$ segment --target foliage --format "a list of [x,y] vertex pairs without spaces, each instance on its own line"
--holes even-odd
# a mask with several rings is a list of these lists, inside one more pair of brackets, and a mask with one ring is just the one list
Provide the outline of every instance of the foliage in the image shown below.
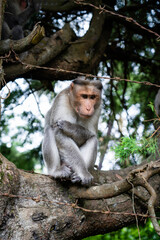
[[[136,227],[132,227],[128,228],[126,227],[118,231],[110,233],[104,235],[100,235],[89,237],[82,240],[139,240],[138,230]],[[150,220],[148,220],[145,225],[146,226],[139,226],[141,239],[146,240],[150,239],[155,240],[159,240],[159,237],[155,231],[152,224]]]
[[40,159],[41,150],[41,146],[38,147],[31,150],[21,152],[17,150],[18,143],[14,142],[13,142],[11,147],[7,147],[4,143],[1,145],[1,152],[6,158],[14,163],[17,167],[17,168],[27,170],[34,170],[36,164],[40,163],[38,159]]
[[151,108],[152,112],[155,112],[154,104],[151,102],[147,105]]
[[140,156],[146,156],[152,154],[156,154],[156,150],[158,150],[157,141],[157,139],[155,138],[151,138],[145,139],[147,138],[143,138],[140,140],[138,140],[132,137],[122,137],[119,143],[116,144],[112,149],[113,149],[115,153],[115,157],[120,161],[120,165],[125,167],[130,164],[136,162],[136,159],[140,159]]

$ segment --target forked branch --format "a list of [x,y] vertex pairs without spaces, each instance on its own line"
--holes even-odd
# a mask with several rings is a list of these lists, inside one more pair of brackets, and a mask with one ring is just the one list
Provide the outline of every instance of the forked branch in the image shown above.
[[[160,160],[157,161],[148,163],[138,168],[133,170],[128,174],[126,178],[120,181],[114,182],[110,184],[104,184],[100,186],[94,186],[87,189],[85,188],[80,188],[72,187],[71,189],[72,195],[73,193],[76,198],[87,199],[94,199],[109,198],[114,197],[123,193],[127,192],[133,188],[134,185],[134,187],[141,186],[147,190],[150,195],[150,197],[148,200],[148,209],[151,220],[156,231],[159,236],[160,234],[160,227],[156,218],[155,210],[154,209],[157,197],[157,195],[155,191],[152,186],[148,183],[148,179],[157,174],[160,174]],[[139,195],[135,194],[138,198],[140,193],[137,194]],[[140,197],[143,199],[143,196]]]

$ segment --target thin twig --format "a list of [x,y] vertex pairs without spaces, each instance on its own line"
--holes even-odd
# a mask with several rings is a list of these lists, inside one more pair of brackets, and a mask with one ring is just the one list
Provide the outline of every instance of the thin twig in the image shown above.
[[126,79],[118,77],[101,76],[97,76],[97,75],[83,73],[81,72],[68,70],[59,68],[55,68],[40,66],[35,65],[23,62],[18,56],[17,54],[16,56],[16,60],[18,61],[27,68],[34,69],[40,69],[54,71],[59,72],[72,74],[76,75],[85,76],[87,78],[92,78],[103,79],[110,80],[121,81],[125,81],[133,83],[142,84],[149,86],[152,86],[160,88],[160,85],[151,83],[151,82],[144,81],[142,82],[134,80]]
[[135,208],[134,194],[134,185],[131,183],[133,182],[127,181],[131,184],[132,188],[132,203],[133,211],[135,215],[137,230],[138,230],[139,240],[141,240],[140,230],[139,227],[138,220]]
[[[8,193],[4,193],[0,192],[0,196],[2,196],[10,198],[18,198],[30,200],[37,202],[37,203],[41,201],[46,202],[52,204],[64,205],[69,206],[76,209],[79,209],[85,212],[95,213],[108,214],[106,215],[111,214],[118,215],[135,216],[135,215],[137,216],[146,218],[150,218],[151,216],[147,214],[132,213],[126,212],[113,212],[109,210],[105,211],[106,210],[97,210],[88,209],[81,207],[77,205],[77,199],[75,203],[59,202],[61,201],[54,200],[50,201],[50,200],[43,199],[39,196],[33,197],[28,196],[16,195]],[[153,216],[152,216],[153,218],[155,217]],[[156,218],[159,219],[160,219],[160,218]]]
[[104,12],[105,12],[114,16],[116,16],[125,20],[129,22],[131,22],[136,25],[140,28],[150,33],[155,35],[157,38],[158,41],[160,39],[160,35],[158,33],[151,30],[145,27],[140,24],[135,20],[131,17],[128,17],[121,14],[119,14],[115,12],[105,9],[105,6],[101,7],[103,6],[99,6],[99,7],[94,5],[90,3],[79,1],[75,1],[76,4],[85,5],[90,6],[100,11],[100,14]]

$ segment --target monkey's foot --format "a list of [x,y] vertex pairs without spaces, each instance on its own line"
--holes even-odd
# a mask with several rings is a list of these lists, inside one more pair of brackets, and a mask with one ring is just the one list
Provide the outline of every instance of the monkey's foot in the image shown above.
[[84,185],[90,185],[91,184],[93,180],[93,177],[90,173],[90,176],[82,178],[82,180],[81,184]]
[[55,178],[69,178],[71,174],[71,170],[68,166],[64,165],[61,166],[61,167],[55,170],[53,170],[55,171],[49,174],[49,175],[53,176]]
[[65,178],[69,178],[71,174],[71,170],[70,167],[66,166],[67,165],[62,165],[60,170],[61,172],[61,177]]
[[74,172],[71,176],[71,181],[72,183],[81,182],[81,178],[75,173]]
[[72,183],[81,182],[82,185],[90,185],[93,180],[93,176],[88,172],[87,176],[84,177],[84,176],[81,177],[79,176],[75,173],[74,172],[71,176],[71,181]]

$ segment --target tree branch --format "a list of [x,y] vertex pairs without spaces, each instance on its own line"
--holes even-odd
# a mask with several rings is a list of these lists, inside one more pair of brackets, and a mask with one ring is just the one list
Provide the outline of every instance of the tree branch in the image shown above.
[[[17,78],[18,76],[22,76],[23,74],[28,72],[32,70],[34,68],[28,67],[27,68],[27,64],[37,65],[39,66],[43,65],[48,62],[59,54],[69,45],[70,41],[74,39],[75,35],[72,29],[70,28],[69,24],[66,24],[63,28],[63,29],[54,34],[52,37],[48,38],[46,37],[41,41],[34,47],[29,51],[27,53],[22,60],[23,60],[23,63],[13,64],[10,66],[4,68],[4,69],[6,76],[6,80],[8,81]],[[20,58],[19,61],[21,61]]]
[[[25,234],[25,240],[30,240],[33,236],[42,237],[44,239],[77,240],[91,235],[105,233],[119,229],[135,222],[135,213],[140,221],[141,217],[150,217],[142,211],[147,211],[135,200],[135,206],[136,213],[132,212],[133,201],[129,194],[121,194],[124,182],[126,190],[132,188],[131,180],[135,187],[137,183],[139,186],[143,178],[147,179],[152,176],[154,183],[154,189],[159,188],[160,176],[157,174],[157,180],[154,175],[160,171],[160,161],[153,163],[146,164],[135,170],[133,170],[127,175],[131,168],[116,171],[102,172],[97,171],[94,173],[95,179],[100,185],[103,182],[110,182],[112,190],[107,183],[106,191],[110,191],[108,199],[104,199],[102,194],[97,192],[99,200],[93,200],[79,199],[79,202],[75,201],[75,193],[71,192],[74,185],[67,181],[56,180],[48,176],[40,174],[31,174],[18,169],[0,154],[0,193],[1,197],[0,202],[0,220],[1,226],[0,239],[3,235],[3,240],[14,239],[17,233],[17,227],[20,240]],[[83,193],[91,190],[95,194],[95,190],[104,192],[102,188],[105,184],[101,186],[94,186],[88,189],[78,187],[74,187],[80,195],[80,191]],[[115,183],[116,178],[116,173],[124,177],[124,180]],[[144,188],[141,191],[141,195],[145,196],[147,192]],[[158,195],[156,206],[160,203],[160,196]],[[115,195],[117,197],[111,197]]]
[[[132,187],[130,183],[131,181],[134,185],[135,186],[142,185],[142,180],[144,179],[147,181],[150,177],[155,175],[156,174],[160,173],[160,161],[158,161],[154,162],[148,163],[143,166],[138,168],[131,171],[127,177],[123,180],[115,182],[108,184],[104,184],[100,186],[95,186],[85,189],[87,188],[71,188],[71,192],[74,193],[75,198],[95,199],[108,198],[116,196],[125,192],[129,191]],[[154,170],[154,166],[155,164],[155,168]],[[140,172],[140,177],[139,175]]]
[[[103,40],[103,45],[101,45],[101,48],[96,49],[96,45],[97,43],[99,47],[99,42],[104,32],[103,29],[105,22],[106,17],[103,14],[100,16],[97,10],[95,10],[88,30],[84,36],[72,42],[68,48],[61,54],[55,58],[53,58],[49,65],[49,67],[66,70],[68,71],[72,70],[73,71],[90,72],[90,68],[93,71],[102,55],[107,44],[106,38],[104,42]],[[47,77],[50,81],[54,77],[55,80],[66,79],[73,79],[73,78],[78,75],[72,73],[68,73],[60,71],[54,71],[54,72],[50,70],[47,71],[47,75],[46,77],[45,71],[44,71],[40,69],[38,72],[32,72],[32,74],[33,78],[37,78],[41,80]],[[92,63],[92,59],[93,55],[95,57],[93,62]],[[111,30],[111,26],[110,29],[108,30]],[[97,56],[96,54],[97,51]]]
[[44,29],[44,28],[39,25],[36,25],[31,33],[26,37],[22,39],[18,40],[10,40],[12,39],[2,40],[0,42],[0,55],[3,55],[7,53],[11,50],[15,51],[17,53],[21,53],[27,50],[35,45],[39,42],[40,42],[43,37],[45,36]]
[[[160,227],[156,218],[154,207],[156,202],[157,196],[156,192],[155,191],[151,185],[147,182],[148,179],[156,174],[160,174],[160,160],[157,161],[148,163],[138,168],[131,171],[125,179],[120,181],[114,182],[110,184],[104,184],[100,186],[94,186],[87,189],[82,188],[78,188],[72,187],[71,190],[72,194],[77,198],[94,199],[98,199],[114,197],[123,193],[127,192],[132,189],[132,186],[141,186],[145,188],[150,194],[151,196],[148,201],[148,210],[154,227],[158,235],[160,235]],[[139,193],[135,195],[138,197]]]
[[159,236],[160,234],[160,227],[156,218],[156,216],[154,208],[156,202],[157,196],[156,192],[155,191],[151,185],[147,182],[145,182],[144,185],[145,188],[147,189],[151,196],[148,202],[148,211],[151,218],[151,220],[156,231]]

